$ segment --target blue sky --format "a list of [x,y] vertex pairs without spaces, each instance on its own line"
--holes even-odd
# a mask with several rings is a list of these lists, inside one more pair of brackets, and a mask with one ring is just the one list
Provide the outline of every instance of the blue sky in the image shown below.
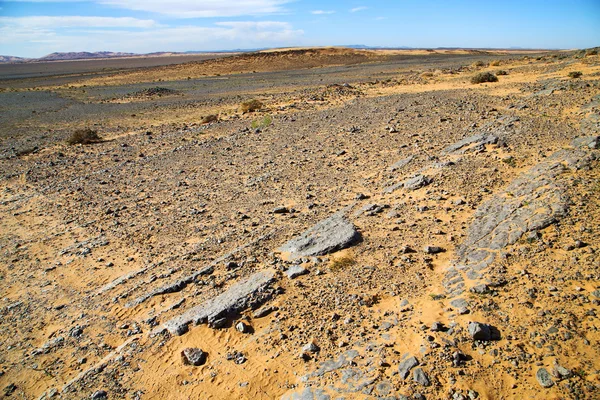
[[600,46],[600,0],[505,0],[499,1],[449,0],[348,0],[223,0],[67,0],[59,1],[37,0],[0,0],[0,54],[27,57],[38,57],[56,51],[118,51],[142,53],[157,51],[220,50],[244,48],[365,44],[370,46],[453,47],[505,48],[512,47],[543,48],[582,48]]

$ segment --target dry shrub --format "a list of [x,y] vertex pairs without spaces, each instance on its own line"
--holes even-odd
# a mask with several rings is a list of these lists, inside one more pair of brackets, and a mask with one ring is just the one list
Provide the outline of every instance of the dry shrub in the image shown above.
[[241,109],[243,113],[249,112],[253,112],[259,110],[263,108],[264,104],[258,100],[254,99],[246,102],[241,103]]
[[497,82],[498,78],[493,74],[489,72],[483,72],[485,73],[480,73],[476,75],[471,78],[471,83],[474,84],[478,84],[488,82]]
[[330,269],[333,271],[339,271],[343,269],[353,265],[356,264],[356,261],[352,255],[345,255],[332,259],[330,263]]
[[578,71],[572,71],[570,72],[569,72],[568,76],[573,79],[578,78],[579,78],[583,75],[582,72]]
[[213,114],[205,116],[202,120],[201,123],[205,124],[207,123],[214,122],[218,121],[218,115]]
[[102,139],[98,134],[96,130],[93,130],[89,128],[79,129],[73,132],[68,140],[69,145],[82,144],[91,144],[100,142]]
[[490,62],[490,66],[499,66],[501,62],[500,60],[494,60]]
[[498,76],[503,76],[508,75],[508,72],[504,70],[500,70],[495,73],[497,77]]
[[472,65],[475,67],[484,67],[487,65],[482,61],[480,60],[476,62]]

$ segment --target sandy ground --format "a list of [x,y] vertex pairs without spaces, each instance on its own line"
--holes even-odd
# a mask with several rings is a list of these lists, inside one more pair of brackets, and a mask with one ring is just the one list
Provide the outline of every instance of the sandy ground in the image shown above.
[[[172,399],[234,399],[310,398],[318,390],[332,398],[414,398],[551,399],[588,399],[600,397],[598,242],[600,178],[597,160],[582,169],[568,170],[563,178],[570,211],[555,222],[505,246],[488,270],[489,278],[505,280],[486,294],[466,293],[469,313],[459,314],[443,282],[469,232],[475,210],[526,172],[580,135],[597,135],[593,123],[598,107],[600,59],[577,52],[532,55],[453,53],[436,55],[371,53],[338,49],[296,50],[258,57],[234,58],[138,70],[63,83],[18,81],[0,93],[4,114],[0,145],[2,176],[0,198],[0,284],[2,288],[0,335],[0,394],[8,398],[66,398],[88,398],[102,389],[109,398]],[[154,328],[267,267],[278,271],[269,305],[276,309],[260,319],[248,307],[231,316],[224,327],[193,326],[184,336],[150,335]],[[284,273],[295,263],[276,251],[286,241],[344,207],[363,240],[342,252],[300,260],[310,273],[291,280]],[[503,140],[468,152],[444,155],[444,147],[479,132],[496,133]],[[133,307],[128,303],[211,264],[215,270],[174,291],[153,296]],[[401,378],[398,368],[407,354],[416,356],[431,385]],[[492,325],[502,333],[499,341],[473,341],[466,328],[471,320]],[[66,140],[74,129],[89,126],[98,130],[104,141],[91,145],[67,145]],[[432,184],[413,191],[401,189],[386,194],[385,188],[420,173],[433,178]],[[552,371],[556,363],[570,371],[569,377],[553,378],[553,387],[543,388],[535,377],[541,367]],[[206,364],[196,367],[183,364],[181,350],[192,347],[208,352]],[[496,83],[470,84],[474,73],[506,71]],[[357,351],[354,361],[317,373],[350,351]],[[264,103],[260,111],[242,113],[241,103],[254,98]],[[319,350],[302,359],[302,346],[315,342]],[[414,159],[398,171],[389,166],[411,155]],[[240,351],[246,359],[240,365],[226,355]],[[252,333],[240,333],[234,326],[244,320]],[[427,254],[424,246],[440,246],[444,252]],[[434,321],[453,329],[432,332]],[[202,123],[202,117],[218,114],[217,122]],[[459,366],[452,363],[456,352],[463,354]],[[568,78],[572,71],[582,71],[581,78]],[[145,89],[168,88],[159,95]],[[273,213],[281,205],[289,212]]]

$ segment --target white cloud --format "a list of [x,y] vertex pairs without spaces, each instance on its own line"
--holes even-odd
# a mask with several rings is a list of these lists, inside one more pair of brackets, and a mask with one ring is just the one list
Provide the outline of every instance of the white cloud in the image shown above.
[[182,18],[226,17],[231,17],[249,15],[256,15],[282,13],[284,10],[282,6],[293,0],[230,0],[226,1],[220,0],[173,0],[169,1],[161,0],[95,0],[99,3],[131,10],[151,12]]
[[316,10],[312,11],[311,10],[311,14],[318,15],[322,15],[333,14],[336,12],[334,11]]
[[213,50],[244,48],[287,46],[297,44],[304,34],[303,30],[295,30],[289,23],[276,21],[237,21],[233,22],[222,22],[206,27],[197,26],[163,27],[159,26],[147,29],[114,29],[108,30],[92,26],[70,30],[56,30],[46,27],[0,26],[0,53],[11,54],[30,57],[37,57],[54,52],[83,51],[116,51],[142,53],[162,51]]
[[356,7],[351,9],[350,12],[354,13],[356,12],[363,11],[368,9],[368,7],[362,6],[358,7]]
[[27,28],[31,29],[42,28],[76,28],[83,27],[87,28],[94,27],[114,28],[118,27],[137,28],[151,28],[159,25],[153,20],[145,20],[127,17],[105,17],[83,16],[29,16],[27,17],[0,17],[0,26],[5,25],[11,27]]

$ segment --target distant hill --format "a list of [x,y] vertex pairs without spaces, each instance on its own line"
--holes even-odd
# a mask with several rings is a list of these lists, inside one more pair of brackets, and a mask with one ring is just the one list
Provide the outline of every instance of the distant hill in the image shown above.
[[51,61],[74,60],[87,59],[108,58],[127,57],[137,55],[134,53],[112,52],[103,51],[101,52],[57,52],[49,54],[36,60],[41,61]]
[[28,61],[29,59],[18,57],[12,56],[8,56],[0,55],[0,63],[16,63]]

